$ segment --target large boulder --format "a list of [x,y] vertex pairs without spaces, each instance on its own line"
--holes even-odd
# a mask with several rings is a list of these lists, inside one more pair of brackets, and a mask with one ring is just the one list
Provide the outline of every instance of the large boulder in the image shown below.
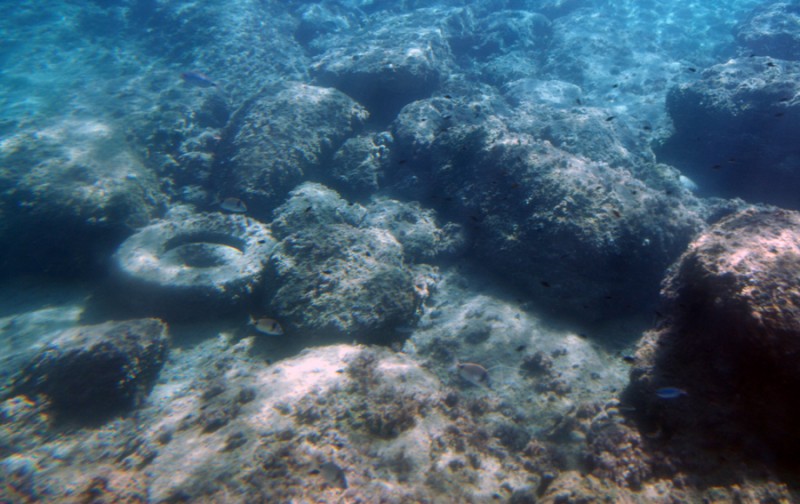
[[787,60],[800,60],[800,5],[787,2],[771,2],[758,7],[742,22],[735,27],[734,34],[737,42],[747,48],[754,56],[767,56]]
[[647,432],[659,432],[711,446],[732,445],[740,447],[761,458],[771,449],[793,458],[800,446],[800,432],[797,421],[800,411],[796,398],[800,390],[800,368],[796,365],[800,348],[800,213],[791,211],[749,209],[725,218],[695,240],[673,268],[665,280],[663,290],[665,320],[645,337],[638,351],[627,396]]
[[289,191],[299,183],[315,176],[344,141],[358,131],[368,116],[367,110],[338,90],[297,83],[271,85],[251,99],[232,118],[215,168],[214,183],[222,198],[237,197],[244,201],[252,215],[262,218],[283,201]]
[[4,245],[0,253],[0,269],[17,272],[44,272],[55,275],[75,275],[95,272],[100,268],[118,241],[133,229],[146,224],[163,211],[164,201],[157,180],[125,146],[122,129],[116,124],[105,120],[68,118],[35,130],[24,130],[5,139],[0,146],[0,235]]
[[450,51],[442,30],[435,27],[421,27],[420,21],[425,12],[418,12],[413,14],[390,16],[359,32],[331,38],[327,50],[316,58],[312,68],[312,73],[320,84],[337,88],[365,105],[375,121],[387,124],[405,104],[429,95],[434,91],[446,74],[450,63]]
[[[395,156],[409,161],[391,175],[398,189],[424,201],[437,201],[445,214],[471,231],[473,252],[493,270],[529,292],[541,305],[588,320],[639,309],[649,301],[654,301],[663,271],[703,225],[694,209],[694,198],[679,186],[677,173],[653,162],[651,156],[630,154],[639,144],[603,119],[600,111],[586,114],[586,118],[571,120],[560,112],[521,108],[511,112],[497,99],[485,94],[477,96],[441,97],[419,101],[404,108],[394,125]],[[574,140],[579,134],[588,139],[586,146]],[[635,174],[649,172],[640,179]]]
[[30,396],[41,394],[47,398],[54,413],[59,416],[87,420],[97,419],[140,404],[147,397],[166,359],[168,347],[167,326],[161,321],[154,319],[140,319],[121,322],[109,322],[99,325],[83,326],[63,331],[46,344],[21,372],[12,387],[12,395],[24,394]]
[[385,341],[391,338],[395,327],[406,325],[413,321],[419,301],[414,286],[412,273],[403,261],[403,247],[388,231],[374,228],[359,228],[345,224],[301,229],[289,235],[280,242],[270,259],[271,284],[278,286],[269,302],[270,312],[288,322],[289,327],[298,334],[319,338],[356,338],[377,341]]
[[761,57],[732,59],[704,70],[698,80],[672,88],[667,97],[667,106],[676,133],[660,148],[659,155],[662,161],[677,165],[707,193],[724,197],[737,197],[796,209],[800,207],[797,196],[800,185],[800,173],[795,169],[800,154],[797,139],[800,119],[800,63]]

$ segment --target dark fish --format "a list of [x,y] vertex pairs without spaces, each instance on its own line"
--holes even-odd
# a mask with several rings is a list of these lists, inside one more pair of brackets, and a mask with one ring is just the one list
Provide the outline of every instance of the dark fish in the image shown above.
[[526,349],[526,345],[520,345],[515,348],[516,352],[521,352],[525,350]]
[[719,164],[716,164],[711,167],[711,168],[717,170],[721,169],[723,167]]
[[673,387],[663,387],[656,390],[655,392],[657,396],[663,399],[676,399],[689,393],[684,390],[679,388]]
[[215,82],[206,75],[200,72],[194,71],[190,71],[181,73],[181,78],[188,84],[200,87],[218,87],[217,83]]
[[635,361],[635,357],[630,355],[624,355],[622,358],[625,362],[630,363],[634,363]]
[[551,286],[548,281],[540,281],[540,283],[543,287],[548,288]]
[[610,117],[606,117],[605,120],[607,122],[613,121],[616,117],[617,116],[608,116]]
[[697,70],[696,68],[692,67],[688,67],[687,70],[692,73],[696,72]]

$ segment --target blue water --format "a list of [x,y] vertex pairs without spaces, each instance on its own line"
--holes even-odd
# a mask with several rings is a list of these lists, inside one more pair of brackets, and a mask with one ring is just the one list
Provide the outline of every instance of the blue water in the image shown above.
[[[731,464],[689,463],[684,444],[670,452],[671,430],[660,425],[658,407],[677,408],[702,400],[681,381],[653,384],[651,397],[633,405],[621,399],[642,334],[670,317],[658,303],[661,281],[692,240],[722,217],[753,203],[800,211],[795,76],[800,75],[796,2],[788,2],[782,26],[751,23],[768,1],[533,0],[423,1],[133,0],[45,0],[0,3],[0,400],[0,502],[23,502],[212,502],[591,502],[732,502],[746,494],[765,502],[798,499],[795,465],[785,463],[773,441],[784,435],[784,424],[768,425],[769,435],[735,446],[722,419],[723,446],[701,447]],[[154,316],[168,323],[172,349],[157,378],[141,382],[134,398],[82,397],[93,413],[57,412],[59,400],[17,385],[53,363],[42,356],[63,329]],[[786,34],[748,45],[736,33],[749,26]],[[725,110],[708,106],[715,98],[750,85]],[[351,345],[376,345],[376,354],[360,354]],[[90,359],[76,370],[106,366]]]

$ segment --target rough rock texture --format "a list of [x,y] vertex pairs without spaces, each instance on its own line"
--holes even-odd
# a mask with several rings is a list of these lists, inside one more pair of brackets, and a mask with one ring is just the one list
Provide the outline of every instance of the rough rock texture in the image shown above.
[[800,60],[800,6],[789,2],[771,2],[767,4],[757,7],[747,18],[735,27],[734,34],[736,41],[756,56],[767,56],[787,60]]
[[138,313],[163,316],[167,318],[194,318],[200,313],[221,313],[243,307],[251,295],[260,288],[265,264],[276,243],[266,226],[248,217],[216,213],[194,214],[175,211],[167,219],[143,228],[123,242],[113,256],[114,280],[117,301]]
[[358,228],[366,218],[367,210],[359,204],[349,203],[335,191],[321,184],[306,182],[291,191],[286,202],[275,210],[275,218],[270,225],[272,231],[279,240],[284,238],[296,231],[312,228],[323,228],[331,225],[344,224]]
[[800,175],[795,168],[800,152],[797,136],[800,120],[800,63],[759,57],[730,60],[704,70],[698,81],[673,88],[667,96],[667,106],[676,132],[659,151],[662,161],[677,165],[704,190],[711,194],[726,197],[738,196],[753,202],[763,202],[796,209],[800,206],[796,195],[800,189]]
[[233,117],[226,133],[215,171],[214,181],[221,198],[238,197],[246,203],[249,213],[259,218],[267,217],[274,208],[283,201],[289,191],[302,181],[318,177],[320,169],[347,138],[358,131],[368,116],[364,108],[338,90],[297,83],[288,83],[269,86],[247,102]]
[[[210,0],[197,5],[170,0],[157,2],[141,1],[134,2],[124,15],[128,29],[128,35],[141,41],[143,49],[162,58],[167,57],[185,66],[192,65],[187,70],[196,69],[206,74],[219,84],[235,107],[257,92],[269,77],[277,74],[286,79],[301,79],[305,77],[308,63],[302,48],[291,36],[298,23],[289,14],[287,4],[281,1],[241,0],[233,8],[227,0]],[[97,24],[106,19],[98,19]]]
[[[395,157],[409,160],[404,170],[393,173],[396,188],[409,196],[443,205],[449,218],[464,225],[472,234],[473,251],[491,268],[532,293],[538,302],[553,309],[587,319],[635,310],[656,297],[657,286],[665,267],[677,256],[696,231],[702,227],[694,198],[680,187],[675,171],[661,170],[644,156],[631,153],[643,145],[609,127],[598,111],[587,109],[585,127],[576,126],[559,113],[542,106],[532,111],[511,111],[495,96],[487,93],[474,96],[442,97],[419,101],[404,108],[394,125]],[[649,174],[641,180],[634,175],[650,165]],[[579,133],[585,142],[576,141]]]
[[[499,496],[506,498],[519,489],[539,486],[545,475],[558,474],[548,448],[529,437],[505,412],[506,407],[493,396],[471,397],[443,388],[438,379],[408,356],[385,349],[343,345],[314,348],[272,365],[248,356],[255,342],[250,337],[234,345],[228,337],[212,338],[175,355],[146,404],[134,418],[116,418],[96,427],[74,429],[69,436],[52,434],[42,404],[19,396],[0,402],[0,444],[0,497],[15,502],[33,501],[70,502],[75,495],[113,498],[147,496],[147,502],[296,502],[350,500],[397,502],[488,502]],[[513,444],[514,440],[529,439],[527,445]]]
[[90,119],[69,118],[58,121],[38,130],[23,131],[5,138],[0,144],[0,236],[4,245],[0,254],[0,269],[17,272],[45,272],[56,275],[85,274],[103,264],[116,242],[132,229],[144,225],[163,211],[164,198],[159,191],[157,180],[125,146],[121,127],[112,122]]
[[[783,210],[759,210],[751,209],[725,218],[694,241],[664,282],[663,294],[667,318],[658,329],[647,333],[639,348],[627,395],[638,411],[646,431],[702,441],[705,446],[735,446],[760,458],[770,449],[783,456],[793,457],[800,445],[797,420],[800,410],[795,399],[800,389],[797,355],[800,350],[800,278],[800,213]],[[662,387],[678,387],[687,393],[672,400],[661,399],[653,392]]]
[[476,19],[468,43],[461,42],[466,46],[460,60],[479,75],[481,80],[497,85],[501,85],[509,81],[537,74],[545,58],[546,50],[552,36],[551,22],[544,16],[536,12],[517,10],[504,10],[489,13],[487,16]]
[[418,301],[414,288],[412,274],[403,261],[403,247],[388,231],[372,228],[362,229],[344,224],[301,229],[284,238],[276,248],[269,262],[271,284],[278,286],[269,304],[270,312],[289,322],[293,330],[320,338],[345,335],[349,338],[376,338],[391,336],[392,328],[413,320]]
[[465,240],[461,226],[451,223],[440,226],[435,212],[415,203],[406,203],[384,197],[375,197],[367,208],[346,201],[334,191],[320,184],[304,183],[292,192],[287,202],[275,210],[276,217],[271,226],[280,242],[270,260],[270,312],[288,321],[300,332],[322,338],[333,336],[359,337],[386,342],[396,338],[393,329],[413,325],[420,302],[430,294],[426,286],[431,267],[417,263],[456,254],[463,249]]
[[12,387],[12,395],[24,394],[31,396],[41,393],[47,397],[55,414],[75,418],[83,421],[101,418],[125,408],[136,406],[142,402],[154,384],[160,370],[166,359],[168,347],[167,326],[157,319],[139,319],[122,322],[112,322],[91,326],[84,326],[62,332],[52,339],[22,371]]
[[407,203],[383,197],[375,197],[367,208],[367,215],[362,225],[388,230],[401,243],[406,260],[414,263],[419,262],[429,261],[438,256],[455,254],[463,251],[465,246],[465,237],[462,227],[453,223],[447,223],[442,226],[438,225],[436,212],[430,209],[426,209],[416,202]]
[[380,132],[356,137],[348,139],[335,154],[333,158],[329,175],[330,185],[344,195],[359,200],[365,199],[380,187],[382,179],[390,161],[390,154],[393,141],[391,134],[387,132]]
[[414,100],[430,95],[445,75],[451,62],[449,47],[440,29],[421,27],[420,22],[425,12],[419,11],[414,14],[377,18],[369,28],[354,34],[329,39],[326,51],[315,59],[311,72],[320,84],[337,88],[365,105],[371,114],[379,114],[372,118],[380,124],[390,122],[402,106]]

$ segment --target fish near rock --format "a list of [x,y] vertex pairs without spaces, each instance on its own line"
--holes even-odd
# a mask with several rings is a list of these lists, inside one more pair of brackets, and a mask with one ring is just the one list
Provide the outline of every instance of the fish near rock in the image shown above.
[[206,88],[213,87],[218,87],[218,84],[206,75],[200,72],[196,71],[189,71],[181,73],[181,77],[185,83],[193,86]]
[[488,370],[479,364],[466,362],[460,362],[455,365],[455,368],[460,377],[470,383],[476,386],[484,386],[491,388]]
[[272,336],[281,336],[284,334],[284,330],[277,320],[267,318],[253,319],[251,316],[250,324],[260,333]]
[[232,197],[228,197],[223,200],[220,204],[220,208],[226,211],[233,213],[247,213],[247,208],[244,202],[237,198]]

